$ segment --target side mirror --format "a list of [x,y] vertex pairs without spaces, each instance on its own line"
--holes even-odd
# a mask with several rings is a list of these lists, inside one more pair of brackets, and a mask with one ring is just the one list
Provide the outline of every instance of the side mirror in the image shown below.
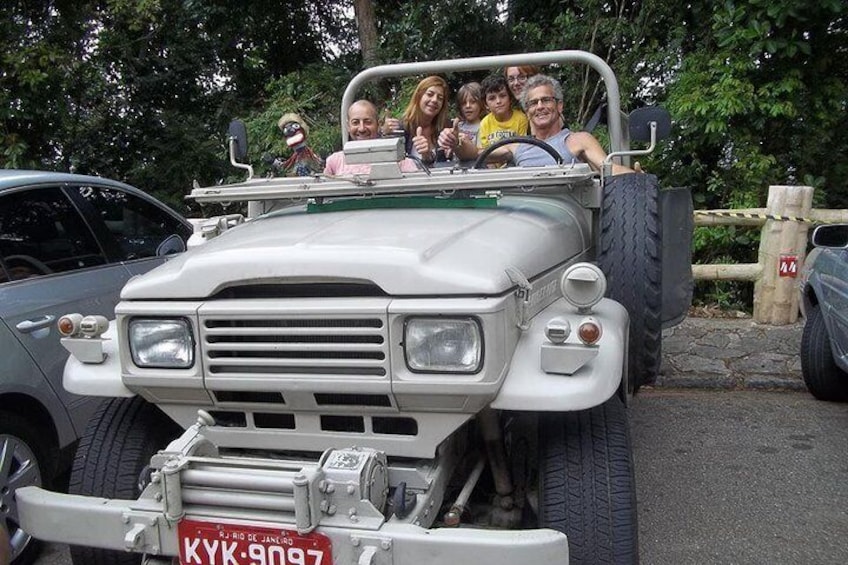
[[186,249],[186,244],[184,240],[176,234],[172,234],[164,240],[157,246],[156,255],[158,257],[184,252]]
[[246,128],[243,121],[237,119],[230,122],[228,130],[229,142],[232,148],[231,151],[236,161],[244,161],[248,153]]
[[230,163],[234,167],[248,171],[248,181],[253,177],[253,169],[251,165],[244,163],[247,155],[247,135],[244,123],[240,120],[236,119],[231,122],[228,129],[228,139]]
[[840,249],[848,248],[848,224],[834,224],[830,225],[821,225],[815,228],[812,237],[812,244],[818,247],[822,247]]
[[631,141],[637,141],[647,143],[651,143],[651,122],[656,123],[656,140],[664,139],[669,135],[671,127],[671,119],[669,114],[664,108],[658,107],[644,107],[635,110],[629,114],[629,133]]

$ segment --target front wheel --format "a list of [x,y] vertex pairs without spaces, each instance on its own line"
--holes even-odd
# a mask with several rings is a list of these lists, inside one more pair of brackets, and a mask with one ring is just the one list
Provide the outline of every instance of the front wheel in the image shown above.
[[539,425],[539,526],[561,531],[568,536],[570,564],[637,564],[639,560],[635,480],[626,410],[619,397],[614,396],[604,404],[585,411],[542,416]]
[[15,498],[17,489],[28,486],[45,486],[52,473],[48,466],[47,446],[42,441],[44,434],[29,425],[18,415],[0,411],[0,510],[2,517],[2,528],[5,532],[9,542],[9,553],[12,565],[28,565],[34,562],[40,551],[40,542],[21,530]]
[[[179,434],[180,427],[157,408],[138,397],[115,399],[104,403],[91,419],[82,438],[74,460],[69,486],[69,493],[114,499],[134,500],[140,495],[139,478],[142,471],[149,463],[150,458]],[[71,546],[71,555],[74,565],[140,565],[142,555],[85,547]]]
[[803,378],[809,390],[817,399],[827,401],[848,401],[848,375],[837,366],[833,356],[830,340],[824,318],[819,305],[815,305],[808,310],[801,343],[801,361]]

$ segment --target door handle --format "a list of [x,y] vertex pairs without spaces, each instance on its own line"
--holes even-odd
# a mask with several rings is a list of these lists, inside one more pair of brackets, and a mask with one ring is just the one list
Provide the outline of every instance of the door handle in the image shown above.
[[16,325],[16,329],[22,333],[30,333],[36,330],[50,326],[55,321],[55,316],[51,315],[46,315],[36,319],[24,320]]

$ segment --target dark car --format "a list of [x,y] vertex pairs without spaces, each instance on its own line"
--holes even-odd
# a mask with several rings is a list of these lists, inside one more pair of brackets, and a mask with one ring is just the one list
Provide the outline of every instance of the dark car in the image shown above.
[[801,359],[803,376],[809,390],[818,399],[832,401],[848,401],[848,223],[818,226],[813,233],[812,242],[816,247],[808,256],[801,281],[801,305],[806,317],[801,346]]
[[62,386],[62,372],[68,354],[60,344],[55,320],[69,312],[97,313],[111,318],[122,287],[131,276],[145,272],[162,263],[166,255],[184,250],[192,229],[186,219],[142,191],[122,183],[89,176],[34,171],[0,170],[0,495],[2,499],[3,525],[10,537],[13,561],[16,565],[34,561],[37,544],[19,527],[14,497],[16,489],[28,485],[48,485],[69,467],[75,445],[99,400],[67,393]]

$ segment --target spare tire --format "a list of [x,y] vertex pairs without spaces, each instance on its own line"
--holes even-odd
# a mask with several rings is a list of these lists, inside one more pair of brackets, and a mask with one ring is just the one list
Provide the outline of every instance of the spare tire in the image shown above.
[[628,392],[635,392],[642,385],[654,383],[661,364],[662,311],[662,226],[659,209],[659,188],[656,176],[635,173],[607,177],[604,182],[600,219],[597,262],[607,278],[607,296],[623,305],[630,315],[628,358]]

